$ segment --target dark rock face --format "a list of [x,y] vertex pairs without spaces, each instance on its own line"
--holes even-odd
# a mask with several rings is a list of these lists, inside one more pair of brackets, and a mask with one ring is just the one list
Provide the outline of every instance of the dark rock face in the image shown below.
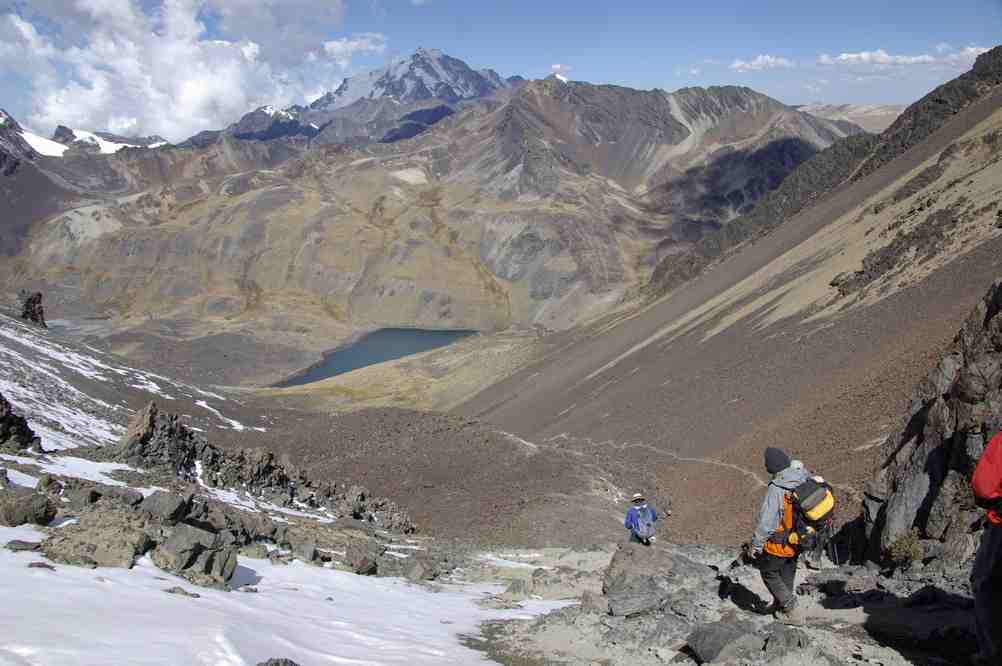
[[43,296],[40,292],[35,292],[30,294],[25,294],[23,298],[21,318],[42,328],[47,328],[45,317],[44,309],[42,304]]
[[0,176],[7,177],[14,175],[24,161],[32,161],[40,157],[22,137],[22,129],[15,119],[2,109],[0,109]]
[[238,139],[264,141],[288,137],[303,137],[309,139],[319,134],[319,129],[315,126],[301,124],[298,118],[286,111],[276,111],[267,107],[263,107],[245,115],[234,125],[226,130]]
[[256,666],[298,666],[300,665],[290,659],[280,658],[273,658],[260,663]]
[[0,393],[0,450],[20,451],[35,447],[41,451],[41,441],[30,428],[25,418],[14,413],[12,405]]
[[887,439],[882,448],[883,464],[866,489],[865,509],[868,535],[874,556],[884,552],[896,541],[915,529],[921,538],[938,545],[928,550],[939,554],[940,566],[966,568],[977,547],[981,516],[970,489],[971,476],[987,442],[1002,426],[1002,281],[997,281],[968,318],[947,353],[921,384],[901,428]]
[[295,506],[295,502],[302,502],[313,508],[326,507],[338,515],[375,523],[388,530],[406,533],[414,531],[414,525],[405,513],[388,500],[371,497],[364,488],[315,481],[286,460],[279,461],[271,452],[261,449],[245,449],[237,451],[224,451],[206,442],[204,438],[185,427],[177,416],[160,412],[154,403],[150,403],[131,422],[117,453],[117,459],[137,467],[165,470],[189,481],[196,481],[201,470],[201,482],[211,487],[240,487],[266,500],[282,506]]

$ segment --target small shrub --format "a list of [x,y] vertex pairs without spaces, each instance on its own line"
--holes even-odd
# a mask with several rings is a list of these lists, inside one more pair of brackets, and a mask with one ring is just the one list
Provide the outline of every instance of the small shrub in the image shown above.
[[913,562],[922,560],[923,552],[920,544],[918,531],[914,527],[911,531],[898,537],[890,546],[886,554],[891,563],[897,567],[906,568]]

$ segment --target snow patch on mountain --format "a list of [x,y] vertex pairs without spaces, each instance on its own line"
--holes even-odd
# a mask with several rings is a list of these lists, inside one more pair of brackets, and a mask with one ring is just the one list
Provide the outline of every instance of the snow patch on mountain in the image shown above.
[[51,157],[62,157],[64,153],[68,150],[68,147],[28,131],[24,131],[21,135],[24,139],[35,151],[41,155]]
[[[485,656],[461,645],[460,635],[477,635],[480,622],[496,619],[528,618],[567,604],[531,601],[519,611],[492,611],[479,608],[475,602],[498,589],[487,586],[446,586],[438,593],[396,579],[374,578],[318,568],[296,562],[287,566],[241,557],[236,575],[257,587],[258,595],[198,588],[198,599],[164,593],[173,586],[191,589],[189,582],[159,570],[149,558],[142,558],[132,570],[110,568],[90,569],[59,565],[57,572],[25,568],[38,555],[1,551],[0,576],[19,609],[4,621],[5,639],[0,646],[0,663],[62,666],[100,662],[145,665],[176,664],[245,666],[280,656],[302,663],[403,664],[487,664]],[[38,541],[46,535],[35,529],[0,528],[0,542],[15,539]],[[94,612],[94,600],[100,600],[101,613]]]
[[125,148],[135,148],[142,147],[134,144],[117,143],[104,139],[93,133],[81,130],[71,130],[78,141],[82,141],[94,144],[98,146],[101,154],[113,154]]

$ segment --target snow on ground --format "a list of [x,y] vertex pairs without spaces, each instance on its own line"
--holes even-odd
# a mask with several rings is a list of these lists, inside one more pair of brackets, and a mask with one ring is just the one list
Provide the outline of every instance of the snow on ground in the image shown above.
[[212,413],[225,423],[227,423],[231,429],[238,431],[242,431],[247,428],[242,423],[224,416],[220,411],[212,407],[204,400],[198,400],[195,404]]
[[418,168],[408,168],[391,172],[390,175],[398,179],[413,185],[420,185],[427,184],[428,180],[424,172]]
[[124,148],[130,147],[133,148],[141,147],[133,144],[125,144],[112,142],[102,138],[93,133],[81,130],[72,130],[73,133],[77,140],[95,144],[98,146],[101,154],[113,154]]
[[25,130],[22,134],[22,138],[40,155],[52,157],[62,157],[65,152],[68,148],[61,144]]
[[[205,400],[229,402],[224,396],[155,373],[135,369],[121,364],[93,348],[73,345],[61,340],[50,332],[43,332],[6,317],[0,317],[0,391],[24,415],[42,439],[46,449],[60,449],[91,445],[104,445],[118,440],[130,415],[124,407],[110,404],[87,394],[79,388],[89,382],[118,383],[149,394],[151,399],[171,400],[205,398],[197,402],[220,421],[217,427],[239,431],[247,429],[242,423],[224,416]],[[251,428],[263,432],[265,428]]]
[[107,473],[120,470],[135,470],[126,464],[103,462],[97,462],[69,456],[51,456],[31,457],[6,454],[0,454],[0,459],[26,465],[33,465],[39,467],[42,472],[58,475],[78,478],[114,486],[125,486],[126,484],[107,475]]
[[[141,559],[133,570],[110,568],[89,569],[57,565],[57,570],[27,569],[27,563],[41,559],[37,554],[0,552],[0,574],[7,596],[17,602],[0,615],[0,666],[93,664],[251,666],[272,657],[286,657],[303,664],[485,664],[485,656],[461,645],[459,635],[477,635],[479,623],[492,619],[526,618],[566,605],[560,602],[528,602],[524,611],[483,610],[474,603],[486,594],[501,591],[494,586],[448,586],[436,593],[398,579],[365,577],[294,562],[286,567],[241,557],[236,576],[241,583],[255,585],[259,593],[226,592],[196,587],[156,568],[148,558]],[[38,540],[44,536],[35,530],[0,528],[0,540]],[[168,594],[163,590],[178,585],[202,596],[197,599]]]

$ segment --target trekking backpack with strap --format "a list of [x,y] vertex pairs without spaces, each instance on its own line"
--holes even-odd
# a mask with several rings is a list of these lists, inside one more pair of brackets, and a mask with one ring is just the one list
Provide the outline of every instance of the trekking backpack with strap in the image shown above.
[[795,514],[793,530],[789,536],[789,543],[803,550],[812,550],[818,545],[819,535],[825,539],[834,529],[835,498],[830,485],[819,477],[810,477],[792,491],[790,495]]
[[655,526],[650,507],[646,506],[641,508],[638,508],[636,518],[634,533],[639,539],[646,541],[655,536]]

